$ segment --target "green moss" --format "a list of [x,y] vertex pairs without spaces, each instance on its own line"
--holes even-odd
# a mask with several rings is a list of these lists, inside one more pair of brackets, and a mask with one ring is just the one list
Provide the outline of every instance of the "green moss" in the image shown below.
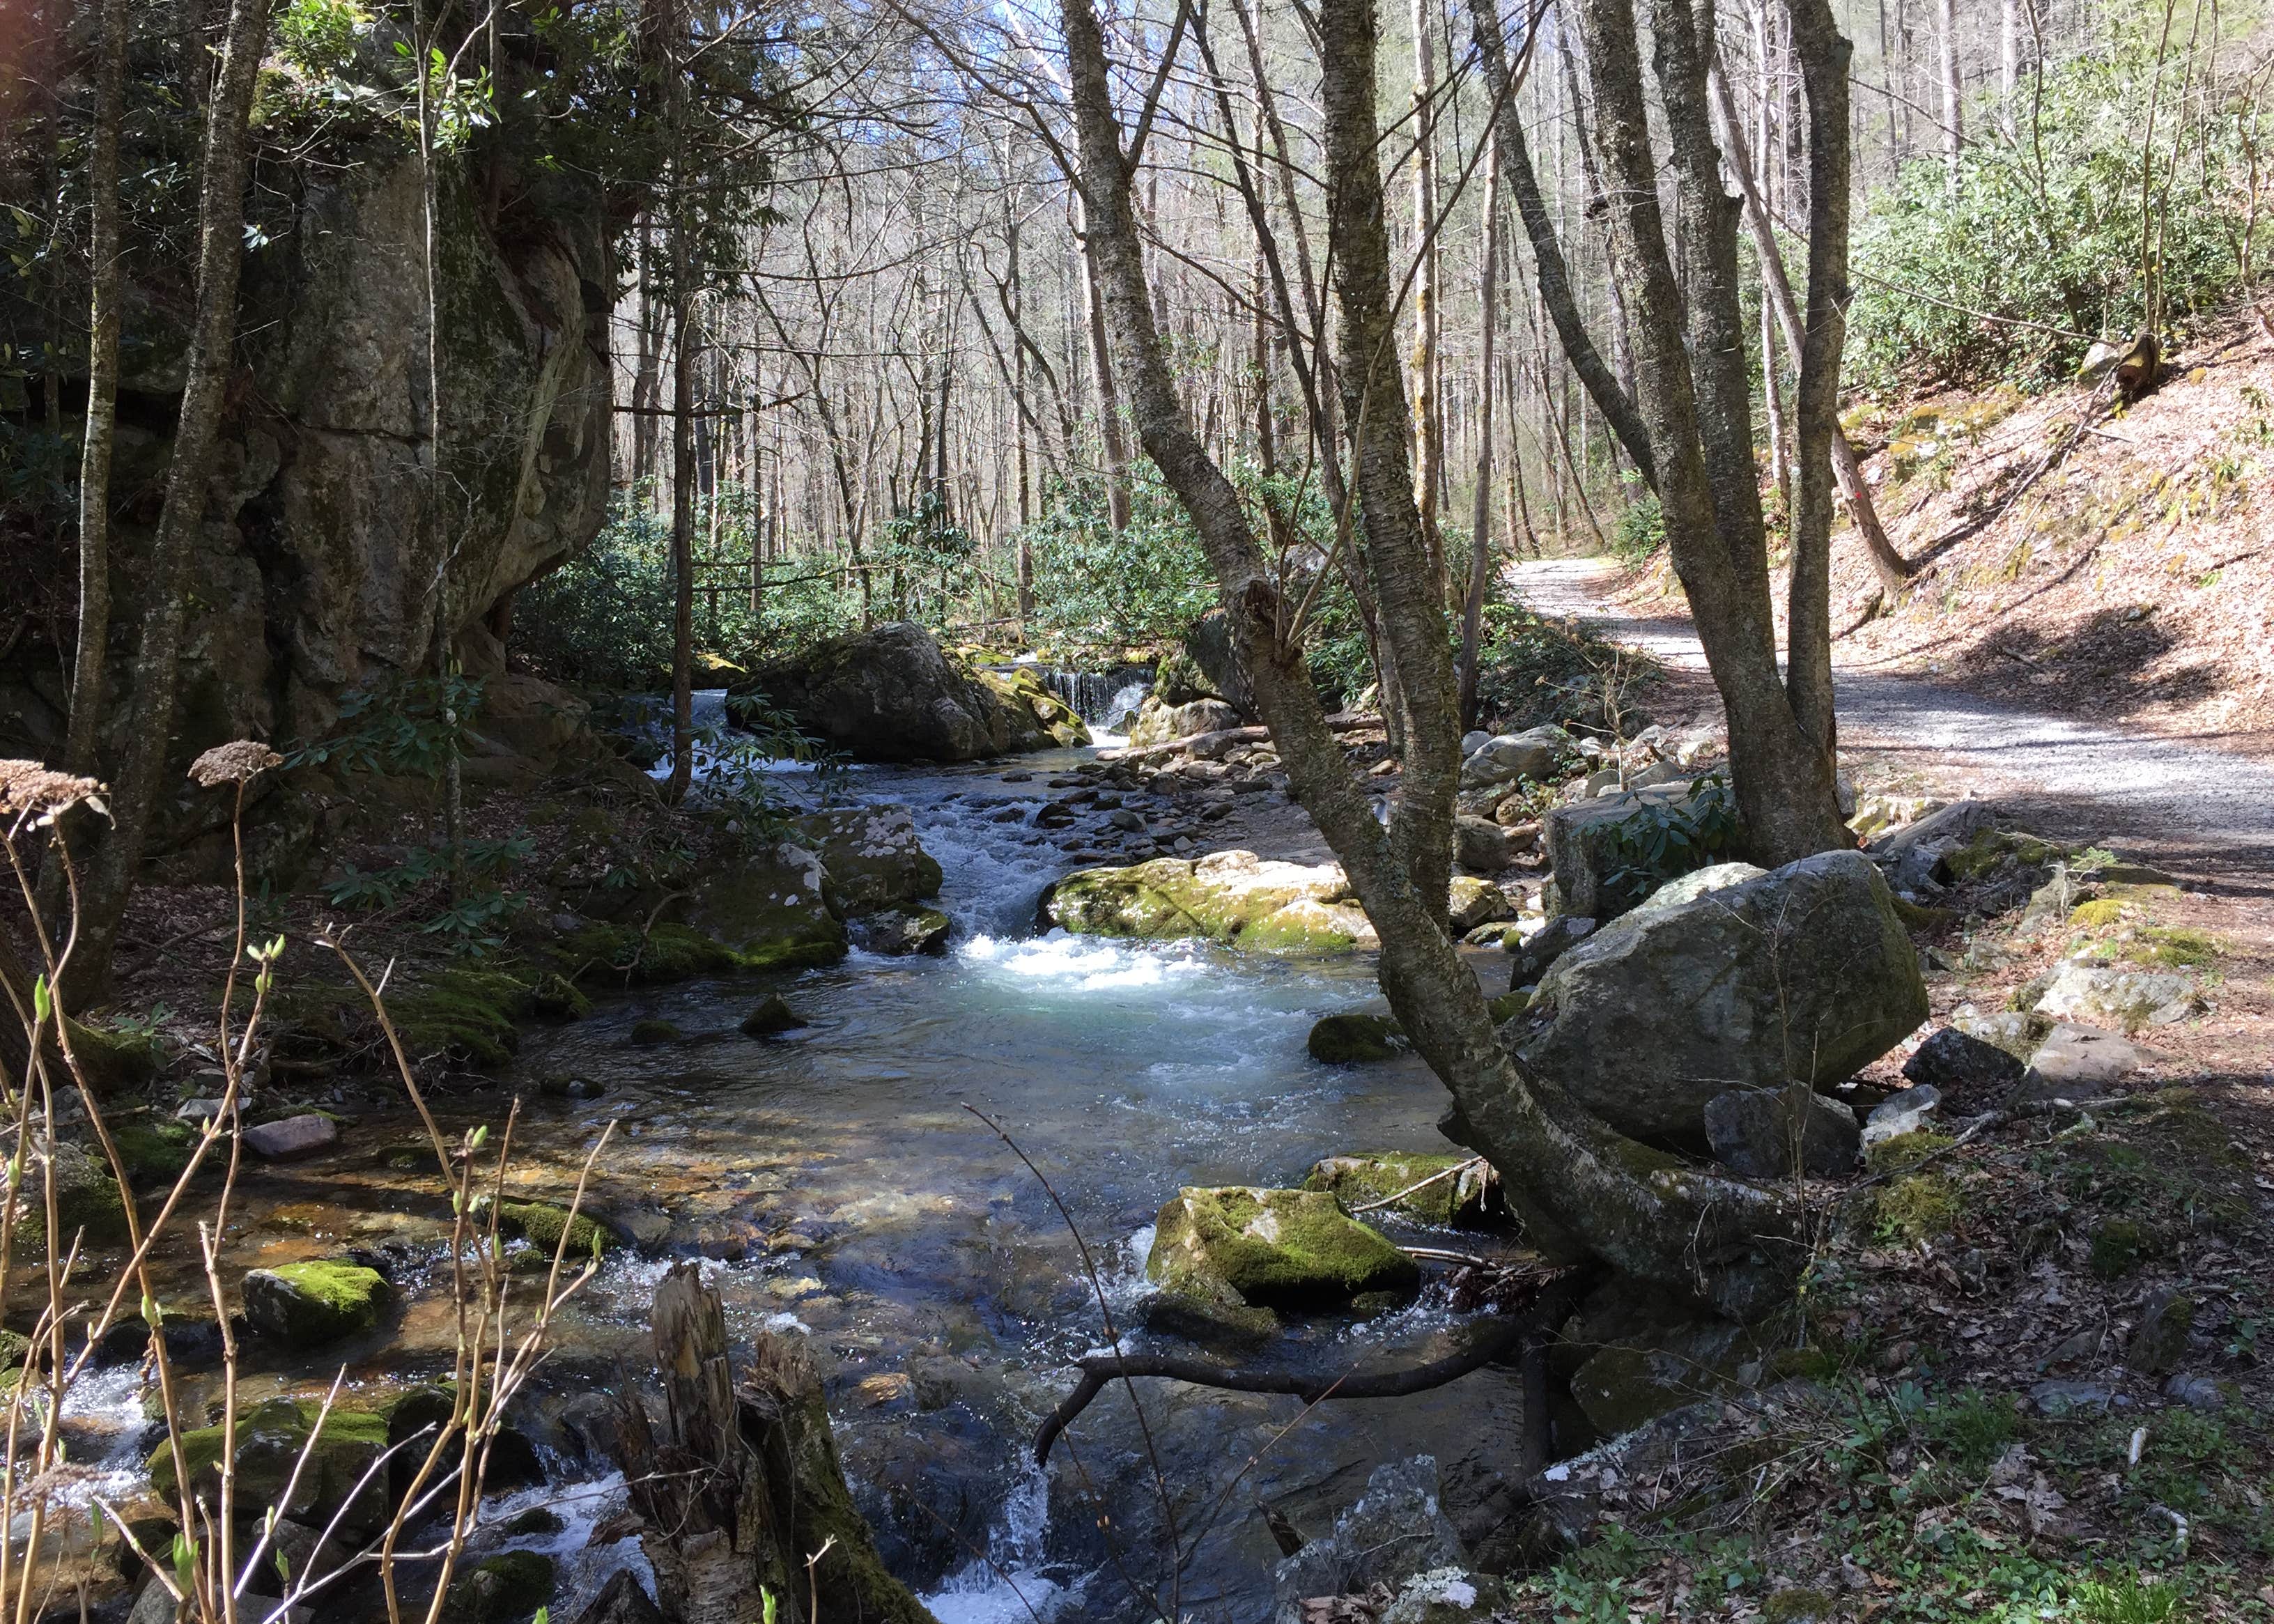
[[[295,1515],[320,1524],[343,1507],[343,1528],[366,1532],[381,1523],[387,1513],[382,1473],[358,1494],[358,1488],[387,1447],[387,1424],[375,1412],[335,1409],[316,1427],[320,1406],[315,1402],[276,1397],[238,1417],[234,1448],[237,1503],[240,1516],[253,1516],[281,1496],[303,1455],[307,1457],[291,1504]],[[223,1427],[217,1425],[184,1432],[178,1440],[193,1492],[209,1499],[219,1495],[219,1466],[225,1449]],[[176,1499],[177,1481],[172,1447],[162,1441],[147,1460],[152,1492],[162,1502]]]
[[1193,1275],[1228,1286],[1251,1306],[1296,1308],[1339,1305],[1361,1294],[1389,1290],[1408,1295],[1419,1286],[1419,1266],[1382,1236],[1345,1214],[1333,1197],[1323,1192],[1231,1187],[1183,1190],[1162,1209],[1148,1264],[1148,1277],[1171,1289]]
[[187,1166],[199,1132],[186,1123],[154,1116],[142,1116],[111,1124],[111,1137],[131,1184],[171,1184]]
[[0,1370],[11,1370],[25,1365],[32,1345],[27,1336],[0,1327]]
[[1915,1242],[1946,1235],[1954,1229],[1963,1209],[1962,1197],[1955,1184],[1940,1175],[1927,1173],[1903,1177],[1879,1193],[1876,1204],[1878,1232],[1883,1239]]
[[[105,1162],[74,1144],[58,1144],[49,1162],[53,1175],[61,1246],[67,1250],[72,1237],[83,1233],[89,1244],[102,1246],[123,1243],[128,1236],[123,1197]],[[35,1167],[26,1171],[17,1238],[24,1258],[44,1250],[46,1243],[46,1194],[42,1177]]]
[[571,981],[557,973],[542,975],[531,989],[531,1002],[535,1013],[547,1019],[567,1021],[580,1019],[591,1014],[592,1004],[588,996]]
[[1833,1598],[1821,1591],[1804,1589],[1788,1589],[1777,1591],[1763,1600],[1761,1616],[1765,1624],[1801,1624],[1804,1620],[1819,1620],[1828,1624],[1840,1616],[1838,1606]]
[[2186,928],[2146,927],[2138,933],[2140,945],[2128,951],[2125,956],[2140,962],[2172,968],[2206,967],[2214,965],[2230,949],[2224,940],[2210,933]]
[[456,1624],[503,1624],[531,1615],[550,1599],[555,1585],[555,1566],[551,1557],[537,1552],[513,1549],[480,1560],[452,1583],[443,1615]]
[[314,1347],[375,1327],[392,1295],[386,1279],[372,1269],[357,1264],[317,1260],[249,1272],[242,1283],[246,1319],[256,1331],[296,1348]]
[[633,1023],[629,1034],[631,1043],[640,1046],[657,1046],[681,1042],[683,1034],[675,1024],[666,1019],[653,1018],[644,1018]]
[[457,1064],[489,1067],[503,1065],[519,1048],[518,1023],[537,1012],[531,983],[502,970],[451,965],[388,998],[388,1013],[409,1052],[415,1056],[442,1056]]
[[2102,898],[2081,903],[2071,911],[2068,923],[2081,929],[2101,929],[2113,926],[2120,922],[2126,913],[2125,904],[2119,898]]
[[564,974],[576,978],[612,978],[637,986],[671,983],[708,975],[819,966],[838,962],[846,953],[842,938],[759,938],[746,951],[738,951],[705,933],[679,923],[659,923],[643,937],[638,930],[593,921],[563,937],[552,951]]
[[1502,1025],[1524,1013],[1529,1007],[1536,994],[1521,990],[1512,990],[1490,1001],[1487,1007],[1490,1018],[1495,1026]]
[[1874,1174],[1904,1171],[1917,1166],[1955,1144],[1951,1137],[1928,1131],[1916,1131],[1878,1141],[1867,1154],[1868,1169]]
[[1348,1013],[1326,1016],[1314,1024],[1306,1044],[1311,1058],[1322,1064],[1341,1065],[1382,1062],[1394,1057],[1404,1037],[1403,1028],[1392,1016],[1368,1013]]
[[571,1266],[605,1252],[613,1243],[611,1232],[588,1214],[545,1203],[507,1203],[501,1205],[498,1215],[500,1229],[527,1240],[547,1264],[560,1249],[564,1232],[568,1239],[563,1257]]
[[155,1039],[147,1033],[121,1031],[72,1021],[70,1035],[72,1050],[93,1090],[99,1095],[107,1095],[147,1083],[156,1072],[159,1059]]
[[1481,1222],[1487,1214],[1489,1184],[1475,1157],[1460,1154],[1376,1152],[1325,1158],[1314,1165],[1305,1181],[1304,1189],[1330,1192],[1346,1209],[1397,1198],[1389,1209],[1432,1224],[1445,1225]]
[[2105,1280],[2116,1280],[2132,1272],[2150,1247],[2149,1232],[2139,1223],[2120,1218],[2106,1220],[2095,1228],[2090,1239],[2090,1266],[2093,1274]]

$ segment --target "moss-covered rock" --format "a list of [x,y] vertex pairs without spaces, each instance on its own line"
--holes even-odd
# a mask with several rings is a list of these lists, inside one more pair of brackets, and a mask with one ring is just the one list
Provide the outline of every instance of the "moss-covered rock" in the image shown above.
[[[834,963],[844,957],[847,938],[840,916],[829,906],[828,876],[819,855],[799,846],[783,843],[704,875],[689,906],[689,924],[729,954],[727,963],[699,974],[731,968],[762,970],[803,967]],[[658,974],[647,979],[684,979],[681,976]]]
[[525,1239],[547,1264],[560,1248],[564,1233],[568,1239],[563,1258],[572,1267],[584,1259],[603,1255],[615,1242],[610,1230],[583,1210],[571,1214],[568,1209],[543,1202],[505,1202],[499,1207],[498,1222],[501,1232]]
[[1333,1197],[1321,1192],[1226,1187],[1183,1189],[1161,1209],[1147,1267],[1148,1278],[1169,1291],[1192,1285],[1227,1286],[1251,1307],[1337,1308],[1362,1295],[1386,1291],[1408,1296],[1419,1286],[1419,1266],[1379,1233],[1347,1216]]
[[628,1035],[634,1046],[656,1047],[677,1043],[683,1041],[683,1034],[674,1022],[659,1018],[642,1018],[632,1024]]
[[519,1049],[519,1024],[537,1012],[531,982],[505,970],[454,965],[441,967],[388,995],[388,1014],[407,1050],[415,1057],[440,1056],[459,1064],[493,1068],[506,1064]]
[[484,1559],[455,1580],[446,1601],[443,1617],[453,1624],[511,1624],[512,1620],[528,1618],[551,1599],[555,1585],[555,1565],[552,1558],[541,1553],[514,1549]]
[[[335,1409],[317,1426],[320,1406],[314,1402],[279,1397],[260,1404],[238,1418],[235,1443],[236,1506],[241,1518],[254,1518],[273,1504],[282,1515],[321,1526],[340,1513],[342,1527],[350,1532],[369,1532],[383,1525],[388,1508],[383,1472],[358,1492],[358,1489],[388,1446],[387,1422],[375,1412]],[[226,1446],[223,1427],[219,1425],[184,1432],[179,1442],[193,1493],[217,1500],[220,1465]],[[162,1442],[147,1461],[154,1495],[163,1502],[175,1499],[177,1481],[172,1447]],[[308,1456],[290,1503],[278,1504],[304,1453]]]
[[350,1263],[319,1260],[250,1271],[244,1276],[241,1289],[247,1324],[257,1333],[293,1348],[312,1348],[376,1327],[392,1297],[385,1278],[371,1268]]
[[1441,1225],[1483,1224],[1502,1210],[1487,1164],[1471,1154],[1383,1151],[1326,1157],[1314,1164],[1305,1182],[1305,1189],[1329,1192],[1347,1209],[1390,1199],[1390,1209],[1425,1222]]
[[1063,747],[1080,748],[1091,743],[1090,731],[1080,714],[1049,689],[1031,665],[988,669],[973,661],[966,661],[965,670],[994,694],[1011,712],[1024,710],[1050,741]]
[[[102,1247],[123,1243],[128,1235],[123,1196],[105,1162],[76,1145],[60,1142],[42,1159],[53,1174],[61,1249],[67,1250],[74,1236],[83,1235],[87,1244]],[[46,1244],[46,1192],[37,1166],[26,1170],[18,1229],[19,1256],[28,1257]]]
[[771,1037],[808,1026],[806,1019],[796,1013],[779,994],[769,994],[742,1022],[739,1028],[744,1035],[755,1038]]
[[0,1328],[0,1370],[14,1370],[25,1365],[31,1345],[28,1337],[16,1332]]
[[162,1117],[146,1116],[120,1121],[109,1125],[112,1139],[131,1184],[136,1185],[170,1184],[187,1166],[199,1132],[188,1124]]
[[599,921],[589,921],[559,939],[551,951],[561,973],[583,984],[599,986],[664,984],[709,975],[728,974],[754,966],[743,954],[701,929],[675,922],[661,921],[646,930]]
[[1378,1063],[1394,1057],[1404,1041],[1403,1028],[1392,1015],[1360,1012],[1329,1015],[1314,1023],[1306,1045],[1312,1059],[1329,1065]]
[[1336,864],[1314,867],[1258,859],[1253,853],[1230,850],[1195,860],[1159,859],[1130,867],[1082,870],[1059,882],[1043,900],[1045,921],[1078,934],[1163,940],[1197,938],[1273,953],[1340,953],[1376,944],[1375,934]]
[[953,926],[948,915],[934,908],[896,906],[851,920],[848,929],[851,941],[864,951],[895,957],[917,956],[940,957],[947,953]]
[[910,811],[903,806],[840,807],[807,815],[794,824],[795,842],[819,858],[824,872],[823,896],[830,910],[842,918],[936,897],[944,880],[940,866],[920,845]]

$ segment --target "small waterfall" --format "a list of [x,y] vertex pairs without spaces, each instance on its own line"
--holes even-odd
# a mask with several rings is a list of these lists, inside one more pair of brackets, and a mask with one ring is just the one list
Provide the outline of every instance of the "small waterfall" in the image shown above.
[[1094,727],[1115,733],[1150,688],[1153,673],[1150,667],[1125,663],[1101,672],[1076,671],[1043,667],[1038,673],[1050,691]]

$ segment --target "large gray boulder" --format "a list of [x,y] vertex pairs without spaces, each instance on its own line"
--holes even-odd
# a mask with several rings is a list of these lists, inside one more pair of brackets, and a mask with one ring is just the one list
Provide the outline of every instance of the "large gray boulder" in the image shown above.
[[865,761],[966,761],[1044,748],[1055,740],[1031,704],[1021,703],[950,658],[927,630],[913,623],[897,622],[825,641],[795,659],[768,665],[753,673],[751,687],[795,719],[802,730],[835,748]]
[[1562,728],[1550,724],[1520,733],[1489,737],[1466,754],[1460,774],[1460,787],[1465,790],[1512,785],[1522,778],[1544,782],[1554,771],[1558,763],[1574,748],[1572,738]]
[[1566,952],[1543,977],[1517,1042],[1520,1057],[1626,1133],[1685,1147],[1703,1141],[1706,1104],[1725,1091],[1775,1089],[1794,1079],[1822,1087],[1842,1080],[1897,1044],[1927,1018],[1927,997],[1915,951],[1876,867],[1860,853],[1820,853],[1737,885],[1612,921]]

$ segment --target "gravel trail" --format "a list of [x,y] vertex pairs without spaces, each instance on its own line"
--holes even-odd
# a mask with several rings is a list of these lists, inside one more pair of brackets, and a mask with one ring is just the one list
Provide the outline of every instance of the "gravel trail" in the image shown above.
[[[2274,894],[2274,768],[2186,739],[2131,733],[1992,701],[1925,681],[1841,665],[1835,644],[1835,678],[1842,738],[1850,751],[1917,774],[1945,793],[1963,792],[2000,799],[2049,834],[2102,840],[2220,889]],[[1524,601],[1542,613],[1579,616],[1678,670],[1705,673],[1704,654],[1687,618],[1638,618],[1607,599],[1621,567],[1604,559],[1558,559],[1518,563],[1511,577]]]

